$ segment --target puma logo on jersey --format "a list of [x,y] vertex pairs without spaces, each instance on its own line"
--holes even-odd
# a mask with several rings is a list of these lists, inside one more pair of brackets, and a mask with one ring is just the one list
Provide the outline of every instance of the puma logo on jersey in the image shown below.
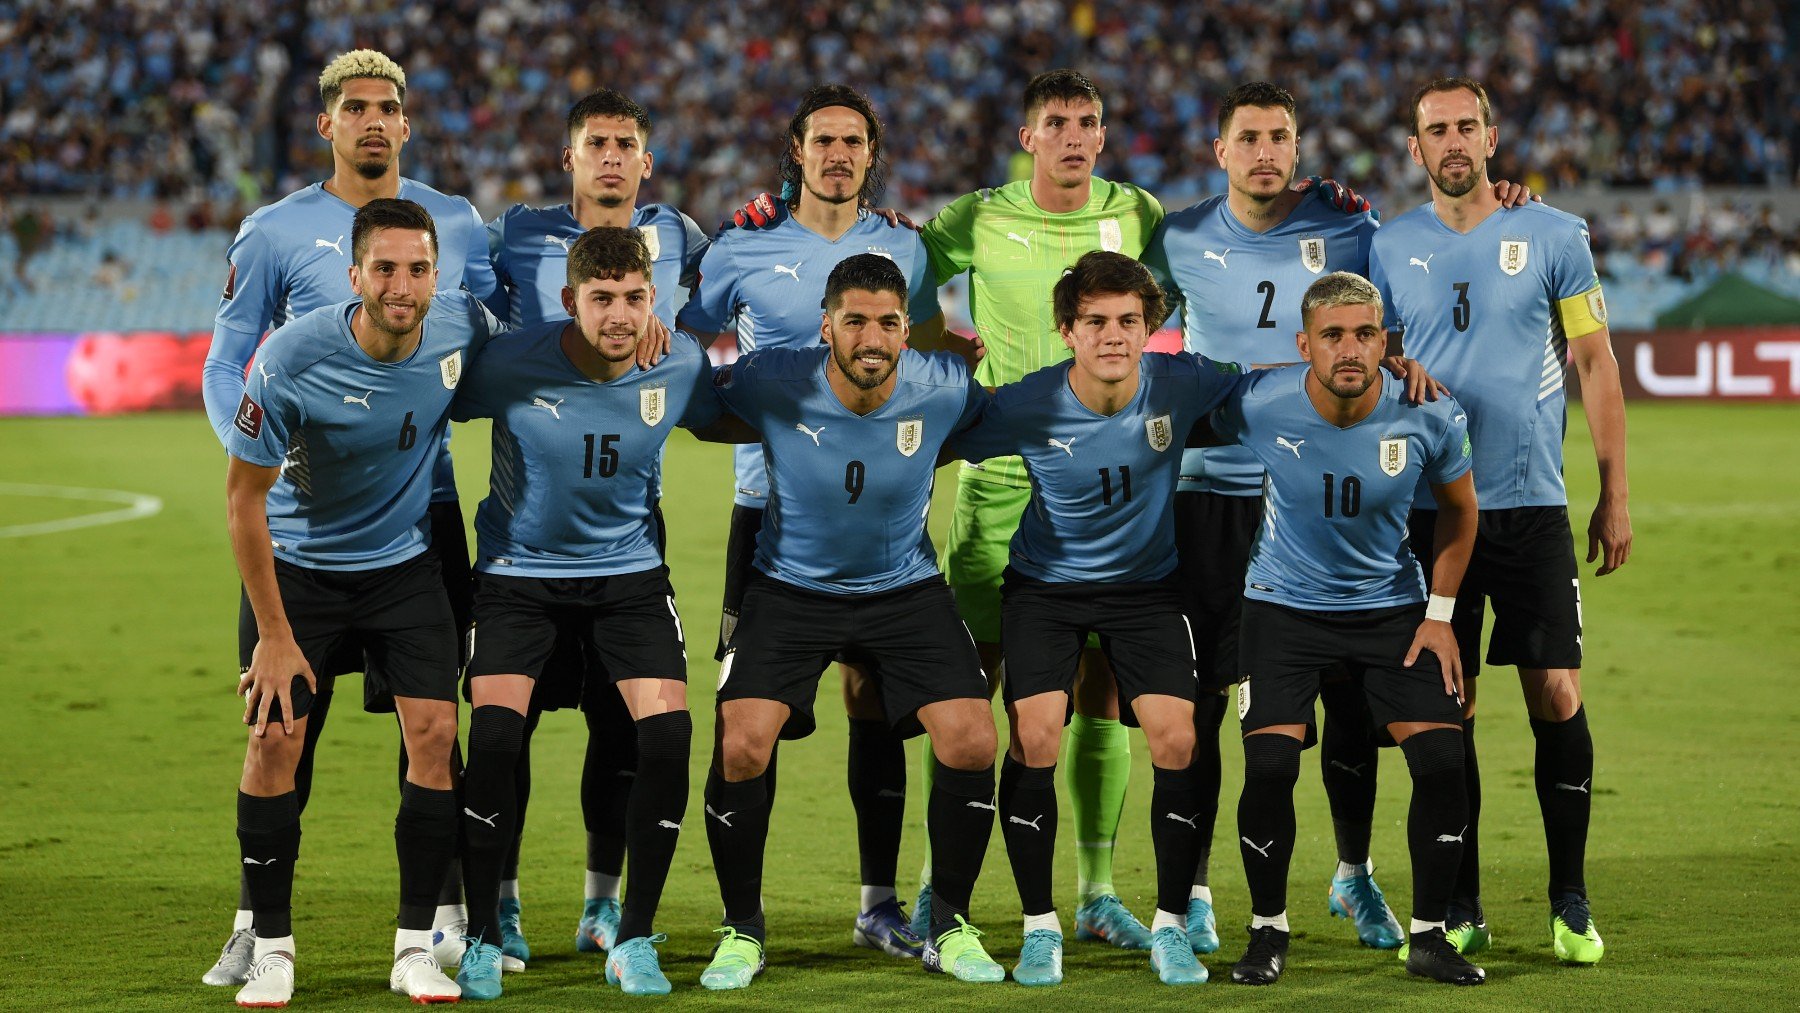
[[463,813],[467,816],[484,823],[497,830],[497,825],[496,821],[499,814],[498,812],[490,816],[484,817],[464,806]]
[[1409,266],[1416,266],[1422,268],[1429,275],[1429,260],[1436,255],[1435,253],[1422,260],[1415,258],[1409,258]]
[[1043,814],[1029,821],[1017,816],[1009,816],[1007,821],[1011,824],[1017,824],[1029,827],[1035,831],[1041,831],[1039,824]]
[[795,429],[809,436],[817,447],[820,445],[820,435],[825,427],[822,426],[817,429],[810,429],[802,423],[796,423]]
[[1222,269],[1228,269],[1226,258],[1232,249],[1228,248],[1220,254],[1210,250],[1203,251],[1203,260],[1216,260]]
[[368,400],[372,394],[372,390],[367,392],[362,397],[357,397],[349,395],[344,395],[343,400],[344,404],[356,403],[361,405],[367,410],[372,410]]
[[1307,442],[1303,439],[1291,442],[1286,437],[1277,437],[1276,443],[1281,447],[1291,450],[1298,460],[1300,456],[1300,446]]
[[344,236],[340,235],[335,241],[328,241],[322,238],[315,239],[315,248],[331,248],[341,256],[343,256],[341,245]]
[[544,408],[550,412],[556,420],[560,420],[559,407],[566,399],[559,399],[554,403],[549,402],[545,399],[541,397],[534,397],[532,406]]
[[1060,441],[1054,438],[1049,438],[1046,445],[1064,450],[1066,454],[1071,457],[1073,456],[1072,446],[1076,439],[1072,437],[1066,441]]
[[272,379],[272,375],[260,361],[257,364],[257,368],[263,379],[265,385]]
[[1019,243],[1029,253],[1031,248],[1030,243],[1032,237],[1036,235],[1034,230],[1021,237],[1017,232],[1007,232],[1006,239]]
[[1466,833],[1467,825],[1458,834],[1454,836],[1446,834],[1437,835],[1436,841],[1440,843],[1464,843],[1464,836]]
[[557,245],[563,249],[566,254],[569,250],[571,240],[566,237],[559,237],[551,235],[545,235],[544,240],[546,244],[552,244]]
[[798,278],[797,269],[803,264],[802,260],[791,267],[780,264],[774,264],[771,269],[777,273],[787,274],[798,283]]
[[1272,839],[1269,843],[1259,846],[1246,837],[1240,837],[1240,840],[1246,845],[1260,854],[1265,858],[1269,858],[1268,849],[1276,842]]

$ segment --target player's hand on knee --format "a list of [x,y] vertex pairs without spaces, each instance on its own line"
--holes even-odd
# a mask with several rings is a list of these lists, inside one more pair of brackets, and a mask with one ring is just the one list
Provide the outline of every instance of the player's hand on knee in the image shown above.
[[245,723],[254,726],[256,737],[265,737],[271,707],[279,703],[281,710],[281,722],[284,732],[292,734],[295,715],[292,694],[293,681],[296,677],[304,679],[309,690],[316,693],[316,678],[303,653],[290,635],[282,639],[260,638],[253,652],[250,668],[240,678],[239,693],[246,698]]
[[642,369],[649,369],[668,353],[671,341],[670,331],[657,316],[651,315],[644,338],[639,341],[637,348],[637,365]]
[[1600,559],[1601,563],[1595,576],[1604,576],[1624,565],[1630,556],[1633,536],[1627,504],[1622,500],[1611,501],[1603,499],[1596,507],[1591,517],[1588,532],[1589,543],[1586,559],[1590,564]]
[[1515,183],[1505,180],[1495,181],[1494,188],[1495,197],[1504,208],[1514,208],[1522,206],[1531,201],[1542,203],[1542,198],[1532,192],[1528,186],[1522,183]]

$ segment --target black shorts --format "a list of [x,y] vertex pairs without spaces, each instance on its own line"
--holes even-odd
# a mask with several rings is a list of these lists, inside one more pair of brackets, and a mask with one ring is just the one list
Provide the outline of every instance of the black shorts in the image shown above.
[[[477,632],[474,655],[467,669],[470,679],[497,674],[521,674],[540,680],[554,648],[573,644],[581,653],[584,678],[578,702],[588,697],[616,697],[612,683],[635,678],[686,680],[685,644],[666,565],[643,571],[599,577],[543,578],[478,573],[476,598]],[[568,672],[559,670],[557,677],[567,679]]]
[[[346,649],[368,658],[365,699],[386,699],[391,710],[393,697],[456,700],[459,639],[435,547],[403,563],[371,570],[341,571],[307,568],[276,558],[275,572],[284,608],[295,639],[316,674]],[[258,639],[257,624],[246,594],[241,592],[239,626],[240,668],[247,671]]]
[[[1481,666],[1480,644],[1484,617],[1484,599],[1491,602],[1495,618],[1486,656],[1486,664],[1537,669],[1580,669],[1582,625],[1578,569],[1566,506],[1540,506],[1479,511],[1477,536],[1468,569],[1459,591],[1452,625],[1461,651],[1464,678],[1476,678]],[[1432,569],[1436,511],[1416,510],[1409,517],[1410,542],[1429,582]]]
[[1348,665],[1352,678],[1359,678],[1377,729],[1395,722],[1431,722],[1461,725],[1461,702],[1445,692],[1439,658],[1423,651],[1410,669],[1402,665],[1426,610],[1424,603],[1338,612],[1297,609],[1247,598],[1242,611],[1242,681],[1238,688],[1238,712],[1244,733],[1273,725],[1302,724],[1313,730],[1315,701],[1325,670],[1340,663]]
[[1135,727],[1138,723],[1130,703],[1143,694],[1160,694],[1193,701],[1196,688],[1194,648],[1176,579],[1135,583],[1058,583],[1031,579],[1008,567],[1001,588],[1002,643],[1006,675],[1002,689],[1007,704],[1048,692],[1071,692],[1088,635],[1095,634],[1117,680],[1122,721]]
[[1201,691],[1221,691],[1237,681],[1241,603],[1251,547],[1264,516],[1261,496],[1232,496],[1203,492],[1180,492],[1175,497],[1178,574],[1185,612],[1192,628],[1198,664],[1198,686]]
[[721,665],[717,700],[768,699],[787,704],[792,712],[781,732],[781,738],[801,739],[816,729],[813,706],[821,673],[835,657],[870,669],[878,686],[890,725],[903,737],[922,733],[916,712],[926,705],[950,699],[988,699],[988,688],[973,641],[955,609],[953,596],[939,575],[882,593],[837,595],[800,588],[757,571],[743,597],[743,615]]
[[731,515],[725,559],[724,593],[718,641],[714,660],[723,660],[740,617],[747,588],[758,573],[753,565],[757,541],[764,517],[764,509],[734,505]]

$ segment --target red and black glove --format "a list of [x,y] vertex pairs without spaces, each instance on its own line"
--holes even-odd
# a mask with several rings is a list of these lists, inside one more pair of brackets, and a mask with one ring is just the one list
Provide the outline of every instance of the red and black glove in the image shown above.
[[1345,214],[1375,213],[1380,218],[1368,200],[1336,180],[1315,175],[1309,177],[1297,186],[1296,190],[1303,193],[1317,187],[1320,197]]

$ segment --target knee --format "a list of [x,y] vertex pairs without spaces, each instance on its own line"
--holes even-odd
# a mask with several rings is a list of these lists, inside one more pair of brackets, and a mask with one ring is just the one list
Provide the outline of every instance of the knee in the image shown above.
[[1061,728],[1057,722],[1027,722],[1014,725],[1013,736],[1018,746],[1019,757],[1027,767],[1044,767],[1056,763],[1060,752]]
[[740,728],[727,728],[721,732],[719,742],[719,766],[726,779],[733,782],[749,780],[761,776],[767,768],[773,743],[753,730]]
[[1198,739],[1191,723],[1184,721],[1154,730],[1145,729],[1153,765],[1165,769],[1184,769],[1192,764]]
[[1285,784],[1290,790],[1298,778],[1301,742],[1287,735],[1278,733],[1253,733],[1244,737],[1245,779],[1247,784],[1252,781],[1262,782],[1270,786]]
[[[970,720],[955,722],[949,729],[939,728],[932,738],[932,751],[937,760],[946,767],[962,770],[981,770],[993,766],[997,746],[997,738],[992,722]],[[1027,751],[1027,765],[1045,765],[1033,763]],[[1052,762],[1055,754],[1052,750],[1051,759],[1044,763]]]
[[458,726],[454,707],[432,708],[425,713],[409,715],[406,720],[404,736],[407,753],[411,763],[420,766],[448,765],[451,752],[457,738]]
[[267,727],[266,734],[260,738],[252,733],[249,738],[245,763],[245,776],[260,779],[291,776],[297,766],[305,745],[304,729],[296,729],[292,735],[285,732],[279,724],[271,722]]

